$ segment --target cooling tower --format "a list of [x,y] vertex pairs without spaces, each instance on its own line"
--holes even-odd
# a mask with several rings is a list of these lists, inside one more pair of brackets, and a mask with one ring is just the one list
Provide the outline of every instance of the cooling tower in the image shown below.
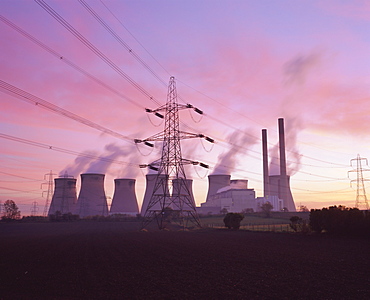
[[212,196],[216,194],[218,190],[222,188],[230,185],[230,180],[231,176],[229,175],[210,175],[208,176],[209,186],[206,201],[207,202]]
[[[290,176],[286,176],[284,181],[281,175],[270,175],[269,178],[270,185],[269,186],[270,192],[270,196],[278,196],[278,198],[283,200],[283,207],[287,208],[288,210],[293,212],[296,211],[296,210],[292,194],[290,188]],[[288,186],[287,190],[284,185],[284,184]],[[281,192],[284,191],[284,194]]]
[[139,212],[137,200],[135,191],[135,187],[136,179],[115,179],[115,188],[111,206],[110,210],[110,214],[120,214],[137,215]]
[[177,198],[174,202],[173,209],[180,209],[180,201],[178,201],[179,197],[181,199],[185,199],[186,196],[189,195],[191,206],[188,204],[190,203],[185,200],[184,200],[182,208],[182,210],[193,210],[195,207],[195,201],[193,193],[192,186],[193,180],[191,179],[173,179],[172,182],[172,197],[176,197]]
[[[146,188],[145,192],[141,209],[141,215],[144,216],[146,212],[149,202],[153,194],[154,188],[157,178],[158,176],[158,180],[165,180],[166,177],[168,181],[168,177],[164,174],[159,175],[157,174],[147,174],[146,177]],[[168,188],[168,183],[166,193],[164,193],[164,188],[165,190],[164,184],[160,189],[156,191],[155,195],[162,195],[166,194],[167,197],[170,197],[169,189]],[[159,203],[157,204],[150,209],[154,210],[161,210]]]
[[54,214],[58,211],[63,214],[69,213],[73,213],[75,209],[76,201],[77,203],[76,183],[76,179],[72,178],[64,177],[54,178],[55,185],[54,192],[49,210],[48,215]]
[[104,216],[108,215],[108,209],[104,187],[104,180],[105,174],[86,173],[81,175],[81,188],[78,199],[76,213],[80,215],[80,217],[93,216],[97,215]]
[[264,196],[266,199],[269,195],[269,179],[268,160],[268,155],[267,136],[267,131],[266,129],[262,129],[262,146],[263,166],[263,178]]

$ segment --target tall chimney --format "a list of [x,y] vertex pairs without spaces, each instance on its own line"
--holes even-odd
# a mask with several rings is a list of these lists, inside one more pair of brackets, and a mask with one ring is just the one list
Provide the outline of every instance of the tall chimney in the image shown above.
[[104,182],[105,174],[86,173],[81,175],[81,188],[78,199],[76,213],[80,215],[80,217],[93,216],[97,215],[104,216],[108,216],[108,209],[104,187]]
[[[168,181],[168,175],[163,174],[157,175],[159,174],[147,174],[146,177],[146,188],[143,200],[140,215],[144,216],[147,210],[148,206],[148,205],[153,194],[155,184],[158,176],[159,176],[158,180],[165,180],[166,176]],[[161,210],[160,204],[158,202],[158,204],[152,207],[151,209],[157,210]],[[163,195],[165,194],[162,188],[156,192],[156,195]],[[168,188],[166,194],[169,198],[170,194]]]
[[137,200],[136,196],[135,187],[136,179],[127,179],[122,178],[122,179],[114,179],[115,186],[114,195],[113,194],[112,204],[110,210],[110,214],[118,214],[137,215],[139,212]]
[[279,146],[280,166],[280,175],[284,177],[282,178],[285,178],[287,174],[286,163],[285,144],[285,139],[284,124],[284,120],[283,118],[279,118],[278,120],[279,136]]
[[270,192],[269,187],[269,179],[268,160],[268,155],[267,136],[267,131],[266,129],[262,129],[262,146],[263,166],[263,178],[264,196],[265,198],[269,196]]
[[[192,188],[193,179],[183,179],[179,178],[181,179],[173,179],[172,182],[172,197],[176,197],[184,199],[185,196],[190,196],[190,203],[188,204],[184,202],[183,201],[183,205],[182,210],[187,210],[191,209],[196,206]],[[179,202],[175,200],[173,209],[179,209],[180,204],[179,203]],[[188,205],[191,203],[192,206]]]
[[72,178],[64,177],[54,178],[55,186],[54,193],[52,199],[50,207],[48,213],[49,216],[56,213],[58,211],[63,214],[70,213],[74,213],[75,207],[77,200],[76,183],[76,179]]
[[216,194],[218,190],[222,188],[230,185],[230,181],[231,175],[210,175],[208,176],[209,186],[206,201],[207,202],[212,196]]
[[284,119],[279,117],[278,121],[279,133],[279,146],[280,166],[280,170],[279,191],[279,195],[280,199],[283,199],[284,205],[289,211],[296,211],[294,201],[291,193],[290,186],[290,179],[287,175],[285,144],[284,120]]

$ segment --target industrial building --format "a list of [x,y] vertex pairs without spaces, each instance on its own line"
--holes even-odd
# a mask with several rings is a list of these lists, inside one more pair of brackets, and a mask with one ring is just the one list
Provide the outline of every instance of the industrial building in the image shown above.
[[225,209],[229,212],[258,211],[264,203],[269,202],[273,207],[272,211],[280,211],[285,210],[292,211],[296,211],[294,202],[290,187],[290,177],[287,173],[286,164],[285,144],[284,119],[278,119],[279,139],[279,153],[280,175],[269,175],[267,144],[267,129],[262,129],[262,143],[263,177],[264,197],[256,197],[254,189],[248,187],[248,180],[230,180],[231,176],[226,174],[218,175],[208,175],[209,185],[209,189],[207,195],[206,202],[202,203],[201,207],[197,208],[198,213],[205,214],[218,214],[221,210]]

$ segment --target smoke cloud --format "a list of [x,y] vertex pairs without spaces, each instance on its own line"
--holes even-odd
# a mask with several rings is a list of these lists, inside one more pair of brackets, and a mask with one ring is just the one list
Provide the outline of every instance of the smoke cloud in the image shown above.
[[[297,138],[299,133],[303,128],[302,124],[298,118],[291,119],[287,118],[285,121],[285,138],[286,158],[287,174],[291,176],[298,172],[301,166],[301,155],[298,148],[297,143]],[[279,140],[269,151],[270,160],[269,171],[269,175],[280,175],[280,161],[279,144]]]
[[219,174],[229,174],[235,169],[237,162],[238,156],[245,153],[248,150],[244,148],[251,146],[257,142],[257,138],[247,135],[244,131],[238,130],[240,131],[235,131],[228,136],[226,140],[231,146],[230,150],[226,152],[221,153],[218,157],[218,162],[214,169],[212,175]]
[[89,150],[83,152],[75,159],[73,163],[70,164],[62,170],[59,174],[59,176],[71,176],[76,177],[83,172],[95,157],[98,156],[98,152]]
[[319,65],[320,61],[320,55],[317,53],[313,53],[306,56],[302,55],[295,58],[287,62],[283,67],[283,71],[285,78],[285,83],[290,84],[304,84],[309,74],[313,69]]
[[[296,58],[290,60],[283,65],[284,83],[290,87],[288,93],[285,97],[281,106],[282,112],[280,114],[284,116],[285,122],[285,138],[286,158],[287,174],[291,176],[295,174],[301,168],[301,155],[297,146],[297,138],[300,131],[303,130],[305,121],[305,112],[310,109],[310,102],[301,95],[305,94],[304,87],[312,76],[313,71],[319,67],[323,60],[323,56],[320,52],[315,52],[310,54],[297,56]],[[269,150],[270,161],[269,174],[272,175],[280,175],[280,165],[279,142]]]
[[[103,153],[99,155],[98,151],[84,151],[69,165],[58,174],[61,176],[67,175],[75,177],[82,173],[94,173],[105,174],[110,171],[114,173],[117,177],[123,177],[136,178],[139,171],[136,165],[123,164],[128,163],[136,158],[137,152],[134,146],[123,147],[112,143],[105,146]],[[116,164],[120,166],[112,168],[112,164]],[[121,158],[125,159],[121,162],[117,160]]]

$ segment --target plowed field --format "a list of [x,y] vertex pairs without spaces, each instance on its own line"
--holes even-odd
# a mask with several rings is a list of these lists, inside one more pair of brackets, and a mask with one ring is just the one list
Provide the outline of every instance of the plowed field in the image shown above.
[[137,223],[103,222],[74,222],[68,223],[31,223],[0,224],[0,299],[204,299],[370,299],[370,241],[363,238],[308,236],[289,234],[218,230],[180,231],[159,231],[139,232]]

